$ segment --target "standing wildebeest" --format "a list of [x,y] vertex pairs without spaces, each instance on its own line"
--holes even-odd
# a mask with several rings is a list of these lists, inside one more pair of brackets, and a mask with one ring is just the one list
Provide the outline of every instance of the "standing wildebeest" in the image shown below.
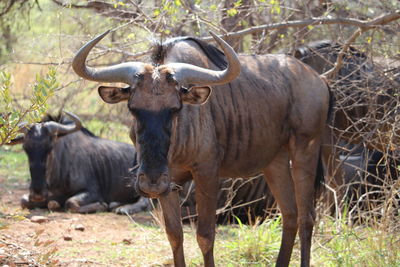
[[[85,79],[102,82],[122,82],[128,84],[126,88],[99,86],[99,95],[108,103],[126,101],[133,116],[133,123],[130,136],[137,149],[139,166],[136,187],[143,195],[160,199],[165,221],[166,230],[173,252],[175,266],[184,266],[183,235],[180,218],[179,200],[176,192],[171,190],[174,183],[180,183],[179,175],[173,175],[171,184],[170,168],[191,172],[196,185],[197,219],[197,240],[203,255],[205,266],[214,266],[213,250],[215,234],[215,216],[218,185],[218,177],[247,177],[263,172],[281,210],[283,219],[283,233],[277,266],[288,266],[295,238],[298,228],[301,242],[301,266],[309,266],[311,241],[315,215],[314,200],[317,169],[321,140],[327,118],[330,97],[327,85],[313,70],[294,58],[287,55],[237,56],[231,47],[213,33],[214,38],[222,48],[226,56],[216,48],[194,38],[177,38],[158,46],[156,50],[153,64],[130,62],[102,68],[87,67],[85,63],[88,53],[108,32],[90,41],[80,49],[73,60],[72,67],[77,74]],[[226,70],[217,70],[221,66],[227,65]],[[210,85],[215,86],[212,95]]]
[[25,196],[21,199],[21,206],[29,208],[48,206],[49,209],[57,209],[65,204],[66,208],[74,212],[88,213],[113,209],[120,213],[128,212],[133,213],[147,208],[148,201],[138,195],[132,187],[127,186],[128,169],[133,166],[136,154],[134,147],[128,144],[98,138],[81,125],[80,119],[71,113],[67,113],[73,121],[69,123],[65,122],[47,121],[35,124],[27,130],[24,135],[12,141],[11,144],[21,143],[28,157],[31,176],[30,190],[29,197]]

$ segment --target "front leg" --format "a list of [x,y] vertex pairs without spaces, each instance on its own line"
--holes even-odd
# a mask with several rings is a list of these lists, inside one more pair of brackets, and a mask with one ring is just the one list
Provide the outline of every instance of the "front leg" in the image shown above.
[[183,247],[183,233],[181,219],[181,213],[178,192],[176,191],[171,191],[168,195],[160,197],[160,201],[163,213],[165,224],[165,229],[173,252],[174,262],[174,267],[181,267],[185,266],[184,254]]
[[29,209],[42,208],[46,208],[47,204],[47,201],[37,202],[33,202],[29,200],[29,194],[24,194],[21,199],[20,202],[21,207],[24,208]]
[[216,213],[217,201],[217,195],[219,187],[217,177],[214,175],[194,175],[195,182],[196,188],[195,194],[196,200],[196,207],[198,216],[197,229],[197,241],[203,255],[204,263],[204,267],[211,267],[215,266],[213,252],[215,236]]

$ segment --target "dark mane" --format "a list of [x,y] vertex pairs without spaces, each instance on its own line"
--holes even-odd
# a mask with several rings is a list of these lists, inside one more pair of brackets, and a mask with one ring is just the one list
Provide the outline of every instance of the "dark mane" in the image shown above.
[[196,43],[204,53],[218,68],[223,69],[227,68],[227,62],[224,53],[220,50],[214,46],[194,37],[178,37],[169,39],[164,42],[157,42],[152,45],[152,53],[151,58],[154,64],[162,64],[167,54],[169,49],[174,45],[179,42],[184,41],[192,41]]
[[[61,114],[55,115],[49,114],[45,114],[41,120],[40,122],[47,122],[52,121],[60,123],[67,124],[72,122],[68,116],[65,116]],[[91,132],[91,131],[84,127],[82,127],[80,131],[86,135],[92,137],[96,137],[97,139],[97,136]]]

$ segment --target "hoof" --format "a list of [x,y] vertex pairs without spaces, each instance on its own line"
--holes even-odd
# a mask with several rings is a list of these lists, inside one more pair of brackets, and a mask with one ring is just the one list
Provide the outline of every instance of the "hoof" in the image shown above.
[[65,204],[66,210],[67,210],[73,213],[78,213],[80,208],[79,203],[78,205],[77,201],[72,200],[68,200]]
[[29,209],[32,205],[29,200],[29,194],[24,194],[21,199],[20,202],[21,207],[24,209]]
[[61,205],[56,201],[54,200],[50,200],[52,201],[49,201],[47,205],[48,209],[54,211],[52,210],[57,210],[61,208]]
[[44,208],[46,208],[47,204],[46,201],[37,202],[33,202],[29,200],[29,194],[24,194],[21,199],[20,202],[21,208],[26,209]]

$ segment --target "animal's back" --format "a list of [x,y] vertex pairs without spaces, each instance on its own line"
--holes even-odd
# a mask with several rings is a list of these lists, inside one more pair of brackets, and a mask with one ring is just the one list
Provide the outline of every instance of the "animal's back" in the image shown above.
[[59,139],[56,143],[52,153],[48,160],[49,171],[47,177],[52,191],[61,192],[69,196],[81,191],[89,190],[98,194],[101,200],[106,202],[115,201],[125,202],[131,200],[134,194],[129,192],[132,190],[126,186],[130,181],[126,179],[128,176],[128,169],[134,165],[135,157],[136,153],[132,145],[104,139],[88,135],[80,131]]

